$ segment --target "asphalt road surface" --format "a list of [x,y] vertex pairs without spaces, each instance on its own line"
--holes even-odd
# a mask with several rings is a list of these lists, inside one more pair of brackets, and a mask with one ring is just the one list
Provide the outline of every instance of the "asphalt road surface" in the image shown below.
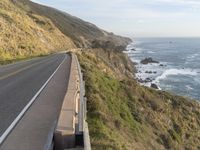
[[6,130],[20,113],[23,109],[29,102],[48,79],[54,72],[62,62],[65,58],[66,54],[54,54],[56,55],[52,55],[45,57],[37,58],[27,61],[19,62],[14,64],[2,66],[0,66],[0,137]]

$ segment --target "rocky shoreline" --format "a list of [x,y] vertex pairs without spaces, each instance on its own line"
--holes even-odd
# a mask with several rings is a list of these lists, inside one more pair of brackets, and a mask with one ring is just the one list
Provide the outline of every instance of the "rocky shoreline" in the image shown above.
[[139,62],[144,65],[151,63],[160,63],[158,61],[154,60],[150,57],[148,57],[144,59]]
[[[161,90],[161,89],[157,84],[153,82],[155,79],[156,78],[148,77],[147,77],[144,79],[140,77],[138,77],[136,78],[138,82],[144,85],[148,85],[148,86],[157,90]],[[154,60],[154,59],[150,57],[147,57],[142,60],[140,62],[141,65],[156,64],[157,64],[161,67],[166,67],[166,65],[162,64],[160,64],[160,62],[156,60]],[[157,71],[147,70],[143,73],[151,75],[153,74],[157,74]],[[136,70],[140,73],[142,73],[141,70]]]
[[[146,57],[141,60],[138,60],[136,63],[133,59],[133,62],[135,66],[139,66],[138,68],[136,67],[136,80],[142,85],[153,88],[158,90],[162,90],[161,89],[158,84],[159,83],[155,83],[156,77],[156,76],[159,72],[156,70],[149,69],[145,70],[141,70],[142,66],[147,66],[147,67],[152,65],[156,65],[157,66],[161,69],[165,67],[167,67],[167,65],[160,62],[149,56],[150,57]],[[132,55],[130,57],[132,57],[133,52],[134,54],[137,50],[137,49],[133,47],[128,48],[127,46],[127,49],[123,52],[130,54]],[[144,75],[146,77],[141,77]],[[137,74],[138,74],[140,75],[137,76]]]

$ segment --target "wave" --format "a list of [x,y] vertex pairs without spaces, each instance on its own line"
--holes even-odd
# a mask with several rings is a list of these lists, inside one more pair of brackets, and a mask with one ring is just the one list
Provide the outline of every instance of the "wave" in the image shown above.
[[193,54],[187,57],[187,59],[193,59],[197,57],[199,57],[199,53],[194,53],[196,54]]
[[148,51],[149,54],[154,54],[156,52],[152,51]]
[[188,75],[195,76],[199,73],[195,70],[189,69],[170,69],[166,70],[161,76],[158,76],[155,80],[156,82],[160,82],[159,81],[164,79],[171,75]]
[[187,90],[193,90],[193,89],[190,85],[186,85]]

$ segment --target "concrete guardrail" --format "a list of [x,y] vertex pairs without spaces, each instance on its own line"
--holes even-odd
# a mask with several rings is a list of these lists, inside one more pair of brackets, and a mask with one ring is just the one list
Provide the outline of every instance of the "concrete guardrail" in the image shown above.
[[91,150],[91,149],[88,126],[86,120],[86,115],[87,111],[86,104],[87,99],[83,96],[85,96],[85,87],[82,74],[80,65],[76,55],[72,53],[71,54],[71,66],[69,78],[68,87],[66,95],[65,95],[61,110],[56,128],[54,134],[54,149],[57,150],[61,150],[73,148],[81,148],[85,150]]

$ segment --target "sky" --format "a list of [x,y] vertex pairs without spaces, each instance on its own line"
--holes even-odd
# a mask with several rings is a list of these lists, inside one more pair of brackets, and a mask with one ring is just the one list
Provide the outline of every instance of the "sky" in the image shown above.
[[200,37],[200,0],[32,0],[32,1],[47,5],[64,11],[70,14],[95,24],[99,27],[111,32],[122,35],[134,37]]

